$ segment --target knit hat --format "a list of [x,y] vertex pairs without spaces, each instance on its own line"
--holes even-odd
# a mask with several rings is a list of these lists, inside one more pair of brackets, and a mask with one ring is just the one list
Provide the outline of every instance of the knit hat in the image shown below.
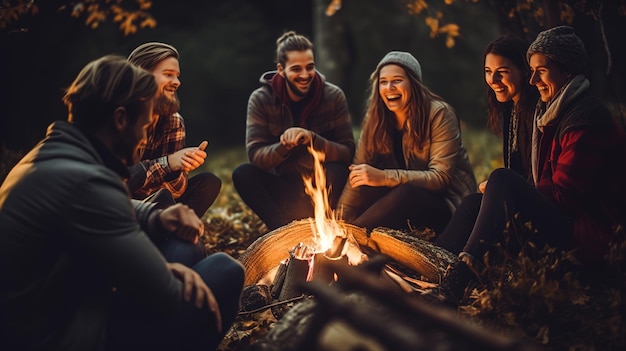
[[422,82],[422,73],[420,64],[416,58],[411,54],[407,52],[397,51],[388,52],[378,64],[375,71],[379,71],[381,67],[390,64],[397,64],[410,71]]
[[526,57],[528,61],[533,53],[540,53],[561,64],[575,73],[585,73],[586,51],[583,42],[574,32],[572,27],[566,26],[559,26],[540,32],[535,40],[528,48]]

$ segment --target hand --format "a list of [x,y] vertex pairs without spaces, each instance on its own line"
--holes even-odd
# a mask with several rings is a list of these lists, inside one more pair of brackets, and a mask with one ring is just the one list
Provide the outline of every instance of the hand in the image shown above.
[[350,173],[348,178],[351,186],[354,188],[365,185],[378,187],[379,186],[384,186],[386,177],[384,171],[374,167],[367,164],[360,164],[356,165],[354,164],[349,167]]
[[204,222],[197,216],[195,212],[186,205],[178,203],[164,209],[159,215],[163,228],[172,233],[182,240],[193,244],[197,244],[200,236],[204,231]]
[[297,127],[291,127],[284,131],[280,138],[280,143],[290,150],[299,145],[305,145],[310,144],[313,137],[313,132],[309,130],[303,128]]
[[182,170],[186,172],[189,172],[197,168],[204,163],[207,156],[205,149],[208,145],[208,141],[204,141],[197,147],[190,147],[182,149],[172,154],[168,155],[168,161],[170,169],[175,171]]
[[218,303],[211,290],[204,282],[198,273],[191,269],[179,263],[166,263],[168,269],[179,279],[183,282],[184,289],[183,292],[183,297],[185,301],[189,302],[194,291],[195,293],[195,306],[198,308],[202,308],[205,302],[214,316],[215,316],[218,334],[222,332],[222,326],[221,315]]
[[487,180],[484,180],[486,181],[481,182],[478,187],[479,191],[484,194],[487,184]]

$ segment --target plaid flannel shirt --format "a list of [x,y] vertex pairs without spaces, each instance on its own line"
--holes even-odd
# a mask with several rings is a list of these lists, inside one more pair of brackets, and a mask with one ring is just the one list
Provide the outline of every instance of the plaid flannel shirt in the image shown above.
[[156,125],[149,128],[147,132],[147,139],[146,148],[139,150],[141,157],[141,161],[135,165],[129,168],[131,174],[128,181],[129,189],[133,198],[138,199],[142,199],[162,188],[167,188],[173,194],[174,198],[179,198],[185,191],[187,187],[188,177],[187,173],[183,171],[172,171],[168,165],[167,156],[185,147],[185,131],[184,120],[180,114],[176,113],[168,117],[160,116]]

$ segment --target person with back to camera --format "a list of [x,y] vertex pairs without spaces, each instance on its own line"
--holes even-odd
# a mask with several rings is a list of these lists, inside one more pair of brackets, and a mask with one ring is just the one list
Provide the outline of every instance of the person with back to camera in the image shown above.
[[[178,50],[170,45],[158,42],[147,42],[136,47],[128,56],[129,61],[153,73],[158,86],[154,109],[154,119],[147,132],[147,142],[140,150],[140,162],[130,166],[130,176],[127,182],[133,198],[157,203],[161,206],[167,206],[179,202],[188,205],[201,218],[216,199],[221,189],[221,180],[212,172],[201,172],[190,178],[189,173],[202,165],[207,155],[205,150],[209,142],[203,141],[198,147],[185,147],[186,131],[183,117],[179,114],[180,102],[176,93],[180,85],[180,56]],[[159,247],[169,261],[180,262],[188,266],[192,266],[207,255],[199,235],[192,238],[180,238],[172,237],[155,239]]]
[[329,191],[330,206],[334,209],[347,177],[349,164],[354,154],[354,140],[348,107],[345,96],[341,89],[325,80],[324,76],[316,70],[312,43],[304,36],[289,30],[276,40],[276,71],[266,72],[260,78],[261,86],[252,93],[248,102],[246,129],[246,147],[250,163],[242,164],[233,171],[232,178],[235,188],[243,200],[272,231],[295,220],[314,216],[312,201],[305,191],[302,175],[311,176],[313,171],[313,157],[306,148],[311,144],[316,151],[321,151],[325,154],[324,169]]
[[237,315],[244,278],[243,266],[225,253],[212,254],[191,268],[178,263],[168,263],[147,236],[146,232],[186,232],[178,234],[195,235],[202,229],[202,220],[185,204],[176,204],[161,210],[156,204],[131,201],[124,179],[129,175],[127,167],[138,161],[138,147],[145,142],[147,129],[152,123],[152,111],[157,85],[152,74],[128,62],[123,56],[105,56],[86,65],[68,88],[63,99],[68,108],[68,121],[56,121],[49,127],[46,137],[17,163],[0,186],[0,350],[48,350],[208,350],[216,348]]
[[476,190],[476,183],[466,150],[462,144],[460,123],[453,108],[440,97],[429,90],[422,82],[421,66],[415,57],[408,52],[392,51],[383,57],[370,77],[370,95],[355,158],[350,168],[349,179],[340,198],[338,209],[342,211],[346,222],[369,229],[380,226],[396,229],[409,229],[407,223],[416,228],[429,228],[438,232],[444,228],[462,198]]
[[[530,164],[531,154],[530,148],[532,131],[532,123],[535,107],[539,97],[537,89],[529,84],[530,70],[526,61],[526,52],[529,45],[526,41],[511,35],[504,35],[494,40],[487,45],[484,56],[484,65],[485,81],[487,85],[488,123],[492,130],[503,137],[503,145],[504,167],[511,169],[532,183],[531,168]],[[479,212],[486,181],[479,185],[480,192],[468,195],[464,198],[444,230],[435,239],[436,244],[458,255],[463,248],[470,234]]]
[[[486,186],[480,210],[468,240],[459,254],[459,260],[448,267],[439,288],[427,293],[457,304],[462,299],[466,288],[472,281],[479,281],[483,256],[498,242],[509,254],[516,255],[528,241],[541,250],[546,244],[559,250],[572,250],[581,264],[580,271],[601,273],[604,257],[611,243],[624,228],[626,208],[626,186],[623,181],[626,177],[626,134],[604,105],[589,93],[590,82],[586,77],[586,51],[582,42],[570,26],[558,26],[540,33],[528,49],[526,57],[531,71],[530,83],[536,87],[541,97],[534,115],[531,148],[532,185],[512,170],[504,168],[492,172]],[[532,230],[509,236],[505,234],[506,223],[530,223]]]

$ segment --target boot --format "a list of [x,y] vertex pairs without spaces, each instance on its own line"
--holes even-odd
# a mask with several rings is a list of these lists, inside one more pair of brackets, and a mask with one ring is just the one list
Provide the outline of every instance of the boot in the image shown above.
[[463,261],[459,260],[449,265],[439,286],[440,292],[444,297],[448,301],[458,305],[464,298],[466,289],[469,284],[476,276],[469,266]]

